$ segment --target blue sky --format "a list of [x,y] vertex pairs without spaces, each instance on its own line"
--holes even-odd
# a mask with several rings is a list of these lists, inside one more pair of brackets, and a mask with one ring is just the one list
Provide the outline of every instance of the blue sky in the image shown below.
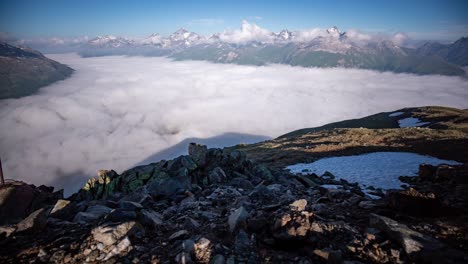
[[327,28],[335,25],[345,30],[351,28],[371,32],[380,32],[387,33],[404,32],[414,39],[454,40],[462,36],[468,36],[468,1],[436,1],[432,0],[404,1],[397,0],[387,1],[314,1],[310,0],[296,1],[243,1],[148,1],[144,0],[136,1],[106,0],[94,1],[84,0],[76,1],[54,0],[0,0],[0,31],[9,33],[18,37],[91,36],[111,34],[138,37],[148,35],[155,32],[167,35],[181,27],[206,35],[239,27],[242,18],[273,31],[279,31],[284,28],[292,30],[320,27]]

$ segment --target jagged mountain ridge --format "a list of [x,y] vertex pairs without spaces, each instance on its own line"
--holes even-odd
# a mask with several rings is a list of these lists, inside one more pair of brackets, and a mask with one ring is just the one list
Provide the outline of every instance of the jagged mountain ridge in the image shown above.
[[468,37],[464,37],[451,44],[446,45],[435,42],[430,42],[426,43],[421,46],[416,50],[416,54],[422,56],[437,56],[442,58],[452,63],[463,66],[468,66]]
[[[465,71],[457,65],[463,65],[467,63],[466,56],[458,56],[465,53],[468,49],[466,45],[452,44],[459,48],[457,53],[452,52],[450,56],[443,56],[429,52],[401,47],[387,39],[372,39],[360,38],[346,32],[342,32],[336,27],[321,31],[314,32],[312,36],[300,31],[292,32],[285,29],[277,33],[267,31],[255,25],[244,22],[240,31],[231,34],[238,34],[239,40],[233,40],[228,33],[217,33],[207,38],[182,28],[167,37],[163,37],[158,34],[153,34],[146,38],[134,40],[115,36],[99,37],[91,40],[80,49],[79,54],[85,57],[112,55],[127,55],[168,56],[178,60],[203,60],[220,63],[231,63],[252,65],[281,64],[309,67],[336,67],[355,68],[420,74],[465,75]],[[249,34],[254,31],[260,37],[252,38]]]

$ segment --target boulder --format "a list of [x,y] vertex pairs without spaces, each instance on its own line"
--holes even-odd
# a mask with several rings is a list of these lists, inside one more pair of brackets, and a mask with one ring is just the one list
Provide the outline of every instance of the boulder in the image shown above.
[[42,208],[32,213],[26,218],[19,223],[18,223],[16,231],[18,233],[23,232],[27,232],[31,233],[34,232],[38,232],[45,228],[45,227],[47,223],[47,219],[50,210]]
[[4,186],[0,186],[0,224],[11,224],[16,223],[31,213],[31,205],[36,195],[33,187],[29,185],[22,183],[14,183],[12,184],[8,184]]
[[438,251],[443,249],[444,245],[436,239],[422,234],[409,228],[405,225],[399,223],[389,218],[375,214],[370,214],[370,223],[371,227],[378,229],[386,233],[391,239],[400,244],[405,252],[412,260],[427,261],[432,262],[432,258],[436,255]]
[[[190,190],[191,186],[190,178],[187,173],[181,173],[179,175],[171,177],[166,174],[158,178],[153,179],[146,187],[146,189],[150,195],[154,198],[159,198],[170,197],[181,191]],[[188,170],[184,168],[183,172],[184,171]]]
[[142,224],[146,226],[148,226],[152,229],[156,229],[163,224],[162,217],[161,215],[154,211],[150,209],[144,209],[139,212],[138,217],[138,221]]
[[102,243],[107,246],[115,244],[125,237],[129,237],[144,233],[144,229],[142,228],[140,224],[134,221],[129,221],[119,224],[110,224],[94,228],[91,232],[94,240]]
[[211,184],[216,183],[221,183],[227,181],[227,177],[225,172],[224,172],[222,168],[218,167],[216,167],[209,173],[208,178],[208,179]]
[[95,205],[88,207],[86,211],[84,212],[79,212],[75,217],[73,221],[79,223],[81,223],[86,224],[86,223],[94,221],[110,213],[112,210],[111,208],[101,205]]
[[201,145],[194,143],[190,143],[188,149],[189,156],[190,156],[197,165],[197,166],[204,167],[206,164],[207,148],[205,145]]
[[234,248],[237,254],[244,254],[249,251],[252,245],[252,242],[247,234],[242,228],[237,234],[235,238],[234,244]]
[[76,212],[77,208],[75,203],[68,200],[59,199],[56,203],[52,209],[50,213],[50,216],[56,218],[66,220],[72,219],[74,216]]
[[228,224],[231,232],[233,232],[239,227],[242,225],[245,225],[245,221],[246,221],[249,215],[249,214],[245,209],[244,207],[240,207],[232,212],[229,216],[228,219]]

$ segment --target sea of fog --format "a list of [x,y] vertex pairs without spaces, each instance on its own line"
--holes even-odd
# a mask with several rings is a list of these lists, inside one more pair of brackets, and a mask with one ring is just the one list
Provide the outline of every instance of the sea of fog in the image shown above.
[[327,123],[411,106],[442,105],[468,109],[468,80],[458,77],[434,76],[421,76],[364,70],[335,68],[329,69],[306,68],[277,65],[260,67],[219,64],[197,61],[173,61],[163,58],[113,56],[109,57],[81,58],[75,54],[61,54],[48,56],[77,70],[72,77],[43,88],[38,94],[18,99],[0,100],[0,151],[5,177],[23,180],[37,184],[50,184],[60,188],[66,188],[67,193],[78,189],[88,177],[95,175],[98,169],[113,169],[120,173],[133,165],[184,154],[188,141],[197,141],[213,146],[221,146],[253,142],[277,136],[300,128],[317,126]]

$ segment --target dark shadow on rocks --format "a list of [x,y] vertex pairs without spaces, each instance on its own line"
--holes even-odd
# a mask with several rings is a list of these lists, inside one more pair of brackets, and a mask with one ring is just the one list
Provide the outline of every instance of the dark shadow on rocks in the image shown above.
[[79,190],[79,189],[83,187],[86,182],[89,178],[95,175],[89,175],[82,171],[78,171],[70,173],[65,173],[58,170],[55,174],[56,176],[54,180],[49,184],[57,189],[57,190],[62,189],[64,190],[64,197],[68,197]]
[[272,139],[266,136],[236,133],[229,132],[217,136],[206,138],[188,138],[173,146],[166,149],[153,154],[146,158],[142,161],[129,168],[141,165],[144,165],[162,160],[166,160],[175,158],[181,155],[188,155],[187,147],[190,143],[194,142],[203,145],[205,145],[209,148],[220,148],[233,146],[239,144],[249,144],[256,143],[267,140]]

